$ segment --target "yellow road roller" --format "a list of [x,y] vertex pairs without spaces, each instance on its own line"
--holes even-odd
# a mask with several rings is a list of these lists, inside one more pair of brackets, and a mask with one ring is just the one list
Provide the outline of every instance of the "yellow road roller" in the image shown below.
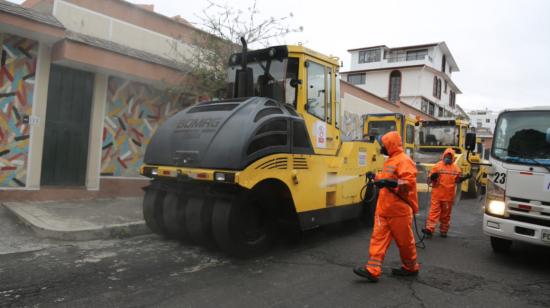
[[244,41],[242,52],[234,54],[229,59],[227,90],[227,99],[200,103],[183,110],[167,120],[156,132],[148,145],[140,171],[142,175],[151,178],[150,185],[145,188],[143,211],[147,226],[154,232],[172,238],[187,240],[203,246],[218,247],[229,254],[237,256],[251,256],[265,251],[277,236],[293,230],[299,231],[362,217],[369,221],[373,219],[375,193],[367,188],[366,172],[379,170],[383,163],[378,144],[373,141],[343,142],[340,135],[340,118],[338,60],[299,46],[277,46],[248,52]]

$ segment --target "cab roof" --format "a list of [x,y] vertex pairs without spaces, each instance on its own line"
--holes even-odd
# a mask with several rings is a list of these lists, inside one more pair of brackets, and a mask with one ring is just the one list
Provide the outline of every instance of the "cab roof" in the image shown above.
[[501,112],[507,112],[514,111],[512,112],[519,111],[550,111],[550,106],[534,106],[532,107],[515,108],[507,109],[506,109]]
[[340,66],[339,59],[340,58],[332,56],[328,56],[310,49],[300,45],[287,45],[288,51],[290,53],[301,53],[314,57],[318,59],[329,63],[336,66]]

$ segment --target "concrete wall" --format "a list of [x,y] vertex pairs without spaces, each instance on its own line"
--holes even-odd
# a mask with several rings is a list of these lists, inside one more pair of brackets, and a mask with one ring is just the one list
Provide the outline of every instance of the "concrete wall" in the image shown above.
[[111,41],[161,56],[176,59],[181,59],[181,54],[189,55],[194,48],[190,45],[174,39],[166,35],[129,23],[114,18],[68,2],[60,0],[56,0],[54,5],[53,12],[54,16],[69,30]]
[[100,186],[100,175],[102,151],[101,149],[102,145],[103,119],[104,119],[106,104],[106,96],[108,84],[108,76],[96,72],[94,80],[94,88],[92,102],[88,147],[88,155],[86,181],[86,188],[89,190],[99,190]]
[[27,187],[28,163],[30,152],[31,126],[29,122],[33,111],[35,90],[36,70],[39,46],[38,42],[17,36],[0,32],[1,59],[0,70],[0,187]]
[[27,184],[27,188],[36,190],[40,188],[41,173],[42,165],[42,155],[43,151],[46,117],[47,100],[51,61],[51,50],[50,46],[44,43],[40,43],[38,51],[35,82],[35,92],[33,114],[33,124],[31,130],[29,164],[29,172]]

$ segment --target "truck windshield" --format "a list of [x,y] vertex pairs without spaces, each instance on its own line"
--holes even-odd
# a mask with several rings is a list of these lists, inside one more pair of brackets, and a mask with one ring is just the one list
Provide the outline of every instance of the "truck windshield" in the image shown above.
[[391,131],[396,131],[396,123],[393,121],[374,121],[368,123],[368,135],[370,136],[374,136],[383,135]]
[[492,154],[495,158],[503,161],[533,165],[541,165],[550,166],[550,111],[520,111],[518,112],[506,112],[501,114],[496,125]]
[[[248,62],[247,66],[252,69],[253,73],[254,89],[254,96],[270,97],[278,101],[292,105],[296,108],[296,88],[291,86],[291,80],[297,80],[298,76],[298,58],[288,58],[281,60],[273,59],[268,65],[267,61],[253,62]],[[228,87],[229,97],[232,97],[236,73],[241,67],[240,65],[228,67],[227,83]]]
[[419,146],[438,146],[445,147],[454,146],[458,146],[459,135],[459,131],[456,126],[425,126],[420,128],[419,135]]

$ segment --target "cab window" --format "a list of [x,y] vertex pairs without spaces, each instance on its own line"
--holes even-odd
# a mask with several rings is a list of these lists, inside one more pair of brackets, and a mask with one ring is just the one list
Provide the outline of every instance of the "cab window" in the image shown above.
[[327,116],[326,118],[328,123],[331,124],[332,122],[332,95],[333,97],[332,88],[332,84],[331,80],[332,74],[332,70],[327,68],[326,73],[326,81],[328,98],[327,105]]
[[340,94],[340,79],[337,75],[335,87],[335,125],[337,129],[338,127],[339,129],[341,120],[340,115],[340,99],[341,101]]
[[326,88],[326,78],[325,67],[316,63],[312,62],[307,62],[307,111],[314,116],[324,121],[326,120],[326,104],[325,100]]
[[414,144],[414,135],[415,137],[414,126],[412,125],[407,125],[406,128],[406,143],[410,144]]

